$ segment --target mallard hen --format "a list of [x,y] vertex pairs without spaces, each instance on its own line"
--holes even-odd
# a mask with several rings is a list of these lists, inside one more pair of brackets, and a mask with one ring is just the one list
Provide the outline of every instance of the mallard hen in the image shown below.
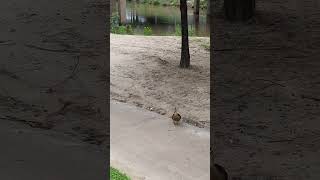
[[172,118],[174,125],[178,125],[181,119],[181,115],[178,113],[177,112],[175,107],[175,110],[171,118]]

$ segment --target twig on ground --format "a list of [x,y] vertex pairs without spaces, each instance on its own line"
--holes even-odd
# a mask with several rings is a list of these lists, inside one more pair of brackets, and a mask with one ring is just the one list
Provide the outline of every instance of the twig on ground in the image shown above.
[[272,140],[266,141],[270,143],[285,142],[290,142],[300,138],[305,138],[302,136],[296,136],[298,137],[294,137],[290,139],[284,139],[276,140]]
[[15,45],[16,43],[11,41],[11,40],[4,41],[0,40],[0,45]]
[[256,90],[252,92],[253,91],[248,91],[231,99],[228,101],[232,101],[235,100],[239,98],[243,98],[242,97],[251,95],[264,90],[268,88],[273,86],[275,84],[270,84],[272,85],[265,86]]
[[279,83],[275,82],[271,80],[261,79],[262,78],[259,78],[255,79],[252,80],[260,80],[265,81],[273,83],[269,85],[258,89],[252,92],[253,91],[248,91],[242,94],[231,99],[230,100],[232,101],[236,99],[241,98],[245,96],[251,95],[257,93],[266,89],[275,85],[281,86],[282,87],[286,87],[286,86]]
[[282,140],[271,140],[266,142],[271,143],[284,142],[290,142],[294,140],[292,139],[284,139]]
[[63,104],[63,107],[62,107],[58,110],[54,112],[47,115],[47,118],[61,114],[64,114],[67,107],[75,103],[71,102],[72,101],[64,101],[63,99],[59,98],[58,101]]
[[14,79],[17,79],[18,81],[19,78],[15,73],[11,72],[4,68],[1,68],[0,71],[0,75],[6,75]]
[[301,95],[301,98],[306,99],[308,99],[320,102],[320,98],[311,97],[309,96]]
[[10,116],[6,116],[4,117],[0,117],[0,119],[12,121],[21,122],[26,124],[33,128],[49,129],[50,129],[53,127],[49,124],[45,124],[41,122],[34,121],[28,120],[20,119],[16,117]]
[[80,62],[79,60],[79,56],[77,56],[77,61],[74,66],[72,73],[63,80],[55,84],[48,89],[49,92],[52,92],[53,90],[53,88],[55,88],[60,85],[65,83],[70,79],[74,78],[75,74],[76,76],[76,71],[78,68]]
[[39,50],[54,52],[58,52],[73,53],[79,53],[80,51],[69,50],[65,49],[52,49],[44,48],[29,44],[25,44],[26,47]]
[[275,82],[271,80],[270,80],[259,78],[253,80],[259,80],[263,81],[270,82],[273,84],[278,85],[282,87],[286,87],[286,86],[279,83]]

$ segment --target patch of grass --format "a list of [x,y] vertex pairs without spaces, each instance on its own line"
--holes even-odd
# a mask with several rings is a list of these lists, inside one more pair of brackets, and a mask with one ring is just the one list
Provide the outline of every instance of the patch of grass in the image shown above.
[[131,26],[132,25],[120,25],[122,26],[112,27],[111,29],[111,33],[120,34],[133,34],[133,30]]
[[110,176],[111,180],[130,180],[130,178],[126,175],[123,173],[122,173],[118,170],[114,168],[110,167]]
[[175,35],[177,36],[181,36],[181,26],[179,24],[175,26]]
[[[181,31],[181,27],[179,24],[175,26],[175,35],[177,36],[181,36],[182,35]],[[190,26],[188,28],[188,35],[191,36],[195,36],[195,29]]]
[[144,4],[160,5],[165,6],[177,6],[181,3],[180,2],[179,0],[141,0],[140,2]]
[[120,34],[126,34],[127,33],[126,28],[126,26],[119,26],[117,30],[116,29],[115,33]]
[[188,29],[188,35],[191,36],[195,36],[195,29],[190,26]]
[[118,14],[117,13],[113,13],[111,16],[110,21],[111,29],[111,33],[120,34],[133,34],[133,27],[132,29],[131,25],[120,25],[119,21],[120,19]]
[[144,35],[148,36],[152,35],[152,31],[151,27],[144,27],[144,33],[143,31]]

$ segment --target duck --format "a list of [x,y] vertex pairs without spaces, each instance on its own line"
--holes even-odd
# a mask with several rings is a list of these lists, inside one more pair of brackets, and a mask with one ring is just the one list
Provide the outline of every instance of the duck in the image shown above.
[[178,125],[181,119],[181,115],[177,112],[176,107],[174,111],[174,112],[171,118],[172,118],[174,125]]

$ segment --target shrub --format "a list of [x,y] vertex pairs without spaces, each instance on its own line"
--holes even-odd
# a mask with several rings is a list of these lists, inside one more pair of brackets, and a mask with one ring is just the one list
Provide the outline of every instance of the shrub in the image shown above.
[[133,34],[133,29],[130,24],[125,26],[123,25],[119,25],[119,15],[117,13],[113,13],[115,14],[112,14],[110,19],[111,23],[110,21],[111,29],[111,33],[120,34]]
[[128,25],[127,28],[127,33],[129,34],[133,34],[133,29],[131,25]]
[[148,0],[142,0],[141,3],[146,4],[148,3]]
[[170,5],[174,6],[178,6],[180,3],[180,1],[178,0],[170,0]]
[[116,32],[118,34],[127,34],[127,30],[126,26],[119,26]]
[[119,26],[119,15],[117,13],[113,13],[111,16],[110,20],[111,32],[112,33],[116,33]]
[[153,3],[153,5],[160,5],[160,2],[158,0],[154,0]]
[[144,35],[148,36],[151,35],[152,35],[152,31],[151,27],[144,27]]
[[207,0],[200,0],[200,8],[203,9],[207,8]]

